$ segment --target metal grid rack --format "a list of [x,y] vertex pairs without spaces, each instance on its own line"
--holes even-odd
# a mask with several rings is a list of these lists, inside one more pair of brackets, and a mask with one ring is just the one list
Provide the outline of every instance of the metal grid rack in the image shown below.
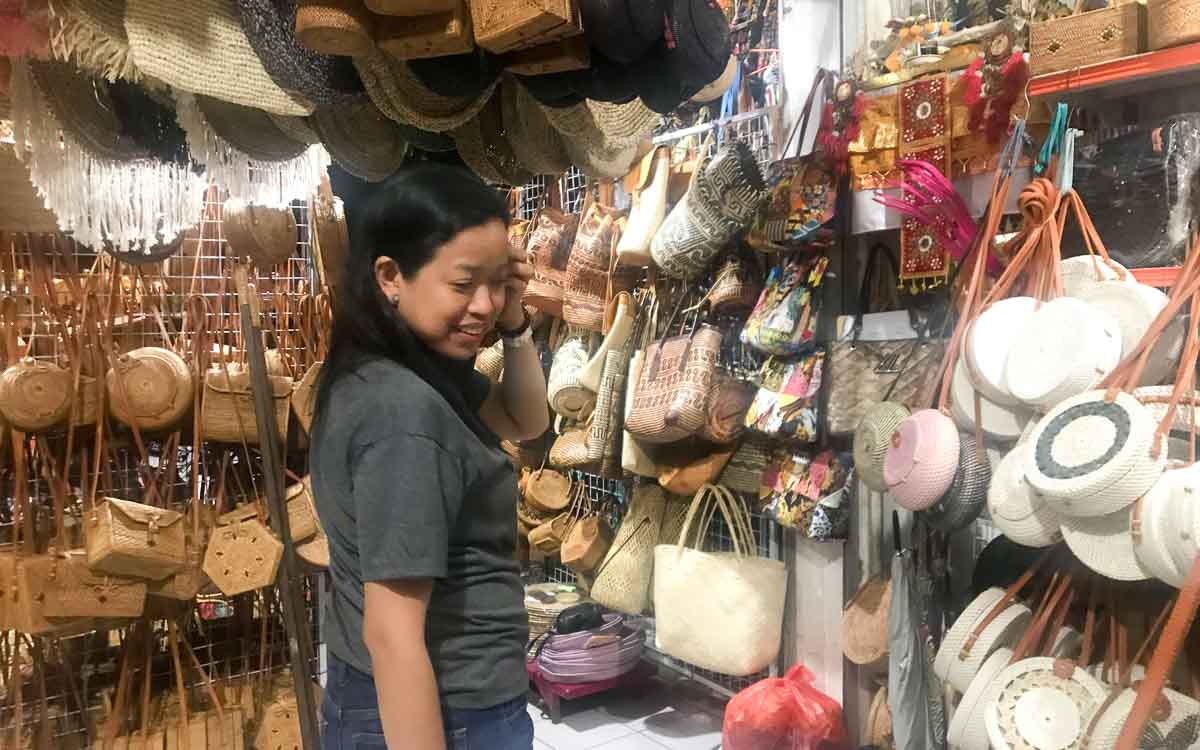
[[[27,743],[41,716],[47,716],[54,748],[84,749],[101,724],[118,675],[121,629],[103,629],[67,638],[29,638],[12,633],[0,633],[0,650],[7,666],[21,661],[29,671],[36,655],[43,668],[32,671],[18,702],[8,668],[0,676],[0,746],[9,747],[19,712]],[[230,275],[234,262],[223,237],[221,196],[211,191],[196,233],[185,236],[180,252],[163,262],[119,268],[126,302],[114,323],[118,347],[124,351],[141,346],[178,346],[187,296],[200,294],[209,306],[209,330],[224,332],[217,345],[237,350],[240,325],[235,285]],[[236,597],[204,595],[180,626],[205,671],[222,687],[261,680],[266,672],[279,673],[288,667],[288,642],[274,588]],[[257,272],[254,280],[261,296],[264,328],[273,333],[274,343],[292,362],[303,349],[299,334],[298,300],[312,291],[315,273],[311,260],[306,205],[300,202],[292,206],[298,229],[297,251],[285,264]],[[32,270],[34,257],[27,236],[8,234],[0,246],[0,294],[26,300],[19,307],[23,341],[35,357],[64,363],[67,349],[50,315],[50,296]],[[228,510],[238,498],[257,495],[260,484],[256,458],[240,446],[209,444],[202,451],[201,492],[206,512],[215,512],[215,492],[225,449],[229,450]],[[69,279],[113,261],[59,238],[56,247],[47,246],[46,269],[55,282],[55,304],[66,305]],[[144,479],[138,472],[135,450],[125,438],[114,437],[114,450],[98,481],[101,493],[135,500],[144,497]],[[167,506],[186,513],[192,493],[192,446],[180,445],[175,458],[175,475],[161,482]],[[152,669],[153,693],[169,703],[175,699],[174,667],[166,647],[165,620],[156,620]],[[75,530],[82,521],[82,477],[89,475],[76,456],[66,471],[73,492],[67,507],[67,523]],[[315,645],[319,646],[319,575],[305,577],[302,590]],[[27,490],[37,516],[49,518],[50,495],[47,483],[31,466]],[[0,488],[0,540],[13,539],[15,507],[11,479]],[[202,677],[185,666],[185,688],[199,706],[206,704]],[[151,472],[163,470],[166,440],[146,440]],[[323,671],[318,647],[309,674],[318,679]],[[140,688],[131,698],[131,712],[140,702]],[[151,311],[161,313],[161,327]]]
[[774,151],[775,141],[771,122],[775,112],[774,107],[744,113],[683,129],[665,133],[654,138],[654,144],[675,147],[705,147],[706,151],[701,156],[712,155],[719,145],[732,139],[745,143],[755,155],[760,167],[765,174],[768,166],[775,157]]
[[[563,205],[562,210],[567,213],[579,213],[582,209],[589,179],[577,167],[573,166],[559,178],[559,187]],[[540,175],[521,187],[520,201],[514,218],[531,220],[543,204],[547,177]]]

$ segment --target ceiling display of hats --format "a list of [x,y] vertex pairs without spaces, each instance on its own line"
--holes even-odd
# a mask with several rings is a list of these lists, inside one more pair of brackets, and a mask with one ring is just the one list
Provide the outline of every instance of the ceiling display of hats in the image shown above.
[[101,76],[110,81],[121,79],[137,82],[142,76],[133,59],[128,36],[124,28],[125,0],[57,0],[49,5],[54,15],[52,51],[56,59],[72,63],[82,70]]
[[[178,233],[198,222],[207,183],[187,165],[157,161],[126,133],[109,98],[105,81],[76,74],[63,64],[17,61],[12,66],[13,125],[17,142],[28,145],[16,151],[28,166],[30,178],[61,228],[83,244],[99,248],[107,241],[147,251],[154,245],[171,241]],[[130,211],[131,203],[143,210]]]
[[330,159],[324,148],[293,140],[267,112],[223,101],[181,93],[177,97],[177,110],[180,123],[188,134],[188,143],[194,158],[203,165],[209,177],[237,196],[257,204],[276,206],[309,196],[316,189]]
[[409,151],[401,130],[367,99],[350,106],[319,109],[310,119],[310,123],[319,136],[334,162],[359,178],[377,183],[392,175],[403,163]]

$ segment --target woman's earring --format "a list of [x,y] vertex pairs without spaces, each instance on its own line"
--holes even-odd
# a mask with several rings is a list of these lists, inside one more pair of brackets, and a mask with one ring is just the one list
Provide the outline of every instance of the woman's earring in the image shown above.
[[397,305],[400,300],[400,294],[394,294],[389,296],[389,300],[393,305]]

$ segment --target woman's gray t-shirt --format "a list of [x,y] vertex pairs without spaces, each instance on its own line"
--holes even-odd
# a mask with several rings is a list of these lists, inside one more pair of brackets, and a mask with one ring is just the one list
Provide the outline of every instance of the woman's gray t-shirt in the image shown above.
[[[325,637],[331,653],[368,675],[373,669],[363,637],[364,583],[419,578],[435,579],[426,621],[426,640],[443,705],[460,709],[484,709],[515,699],[527,689],[524,652],[528,631],[523,589],[515,556],[517,487],[514,469],[501,449],[485,445],[431,386],[400,364],[376,358],[337,380],[313,432],[310,450],[311,477],[319,516],[329,542],[332,591],[325,608]],[[481,375],[477,392],[467,400],[476,409],[487,391]]]

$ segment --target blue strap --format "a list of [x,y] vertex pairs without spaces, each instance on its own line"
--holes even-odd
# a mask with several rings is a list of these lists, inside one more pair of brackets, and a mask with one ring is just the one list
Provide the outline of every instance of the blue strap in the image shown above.
[[1057,106],[1050,130],[1039,156],[1034,172],[1038,176],[1044,175],[1055,154],[1059,152],[1067,125],[1069,110],[1068,105],[1064,102],[1060,102]]

